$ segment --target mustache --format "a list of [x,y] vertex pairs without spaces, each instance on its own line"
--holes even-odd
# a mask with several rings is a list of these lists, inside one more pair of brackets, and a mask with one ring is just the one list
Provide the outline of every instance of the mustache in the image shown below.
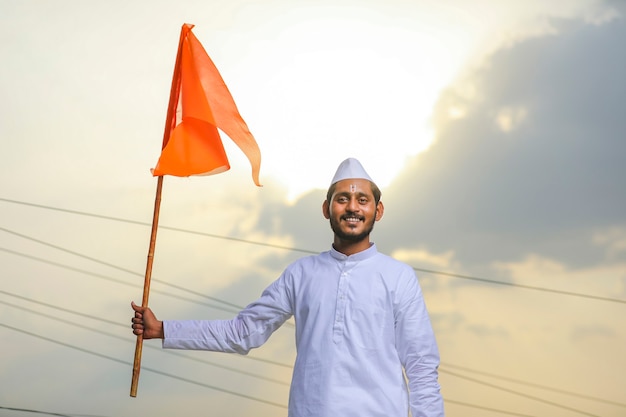
[[365,217],[361,215],[359,215],[352,213],[348,212],[340,217],[342,218],[340,219],[344,220],[348,218],[356,218],[360,220],[365,220]]

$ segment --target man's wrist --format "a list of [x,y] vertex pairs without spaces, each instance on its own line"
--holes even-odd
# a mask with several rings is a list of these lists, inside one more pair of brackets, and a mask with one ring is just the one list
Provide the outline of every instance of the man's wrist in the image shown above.
[[158,321],[158,325],[157,327],[158,331],[157,338],[164,339],[165,337],[164,330],[164,326],[163,321]]

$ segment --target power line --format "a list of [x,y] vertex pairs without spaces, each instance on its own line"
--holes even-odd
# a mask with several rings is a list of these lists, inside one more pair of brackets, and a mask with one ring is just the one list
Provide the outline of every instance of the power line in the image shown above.
[[[454,364],[443,362],[441,364],[440,371],[446,372],[445,368],[453,368],[519,384],[572,396],[621,407],[626,407],[626,404],[574,392],[525,381]],[[106,319],[86,313],[77,311],[36,300],[2,290],[0,290],[1,294],[60,311],[75,315],[82,318],[87,318],[113,325],[126,328],[124,324]],[[29,309],[11,304],[0,300],[0,303],[24,310],[59,321],[89,330],[95,331],[93,327],[84,326]],[[292,368],[291,364],[283,363],[267,359],[246,355],[245,356],[237,355],[238,358],[253,360],[287,368]],[[193,360],[228,369],[227,367],[208,361],[199,360],[196,358],[168,350],[156,349],[167,353]],[[128,340],[115,335],[110,336],[124,340]],[[255,374],[254,376],[264,379],[265,378]],[[235,372],[242,372],[235,369],[231,369]]]
[[[124,272],[138,276],[143,277],[144,275],[126,268],[80,253],[48,242],[7,229],[3,227],[0,227],[0,231],[3,231],[7,233],[12,234],[21,238],[35,242],[42,245],[47,246],[60,251],[65,252],[78,257]],[[242,307],[232,303],[200,293],[178,285],[156,279],[152,279],[153,282],[158,282],[164,285],[186,292],[205,298],[213,300],[238,309],[241,309]]]
[[[38,257],[9,249],[0,247],[0,251],[12,254],[18,256],[48,264],[76,272],[82,273],[91,276],[119,284],[137,288],[141,288],[140,284],[135,284],[120,280],[104,275],[96,273],[57,262]],[[243,306],[237,306],[237,308],[230,308],[207,303],[185,297],[156,289],[151,289],[151,292],[158,293],[166,296],[193,303],[236,314],[244,308]],[[176,286],[177,289],[196,295],[230,305],[235,306],[235,304],[191,290],[181,286]],[[151,281],[166,285],[170,284],[161,280],[153,279]],[[293,328],[294,324],[286,321],[285,326]],[[77,257],[81,254],[75,254]]]
[[462,366],[446,363],[442,363],[443,368],[455,368],[469,372],[483,375],[498,379],[507,381],[540,389],[556,392],[562,394],[576,397],[603,403],[610,405],[622,407],[626,407],[626,404],[587,395],[539,384],[533,383],[499,375]]
[[600,417],[599,415],[593,414],[574,408],[567,406],[535,396],[523,393],[497,385],[493,384],[477,379],[469,377],[452,372],[444,370],[440,370],[441,372],[476,383],[496,389],[537,401],[557,407],[563,409],[573,412],[591,417]]
[[[104,275],[96,273],[57,262],[38,257],[9,249],[0,247],[0,251],[51,265],[75,272],[77,272],[94,277],[119,284],[129,286],[136,288],[141,288],[141,285],[131,283]],[[151,289],[151,292],[157,293],[174,298],[224,311],[232,313],[238,313],[242,307],[238,309],[215,305],[203,302],[156,289]],[[164,282],[154,279],[152,280],[156,282],[162,283]]]
[[[155,369],[147,367],[142,367],[144,370],[175,379],[236,396],[247,399],[282,408],[287,408],[285,405],[277,403],[225,389],[208,384],[182,377]],[[96,356],[114,361],[125,365],[132,366],[132,363],[120,360],[116,358],[53,339],[20,329],[1,323],[0,326],[46,341]],[[467,403],[449,399],[444,399],[445,402],[496,412],[519,417],[536,417],[529,415]],[[578,410],[536,397],[530,396],[510,390],[504,389],[506,391],[540,401],[545,403],[593,417],[600,417],[595,415]],[[56,415],[68,417],[75,415],[42,412],[43,414]],[[495,388],[500,388],[489,384],[485,384]]]
[[[0,201],[29,206],[44,209],[84,216],[143,226],[152,227],[151,223],[116,217],[103,215],[81,211],[60,208],[51,206],[43,205],[8,199],[0,197]],[[253,241],[239,238],[220,235],[167,226],[159,225],[159,229],[169,230],[219,239],[251,244],[274,248],[311,254],[316,254],[319,252],[263,242]]]
[[[564,390],[519,380],[465,367],[442,362],[442,366],[460,369],[492,377],[542,389],[605,403],[611,405],[626,407],[626,404],[621,403]],[[0,251],[4,251],[13,254],[53,265],[107,280],[121,284],[136,287],[140,287],[139,285],[130,283],[87,271],[44,259],[25,254],[0,247]],[[0,293],[59,310],[69,312],[83,317],[87,317],[117,325],[124,326],[119,323],[110,321],[76,312],[60,307],[38,301],[4,291],[0,289]],[[185,301],[227,311],[231,310],[184,297],[179,296],[163,291],[156,289],[152,289],[153,292],[159,293]],[[291,365],[262,358],[247,355],[242,358],[256,361],[263,362],[283,367],[291,368]]]
[[[220,364],[186,355],[181,353],[170,350],[162,349],[149,345],[143,345],[153,350],[157,350],[163,353],[179,357],[201,363],[213,366],[233,372],[263,380],[285,386],[289,386],[289,383],[261,375]],[[103,330],[99,328],[95,328],[77,323],[24,307],[13,304],[0,300],[0,304],[8,305],[8,306],[66,324],[103,335],[134,344],[135,342],[127,337],[123,337]],[[97,320],[99,318],[87,315],[87,317]],[[113,323],[125,327],[119,323]],[[106,319],[101,321],[109,322]]]
[[[570,292],[523,285],[490,280],[482,278],[439,271],[430,270],[414,267],[413,270],[443,275],[501,285],[505,285],[541,291],[545,291],[565,295],[575,296],[622,303],[626,303],[626,300],[621,300],[584,294]],[[163,226],[162,228],[171,230],[216,238],[236,241],[246,243],[288,250],[298,251],[308,253],[318,253],[312,251],[289,247],[269,244],[262,242],[256,242],[247,240],[216,235],[177,228]],[[137,275],[141,276],[140,274],[75,252],[35,239],[26,236],[0,227],[0,230],[33,240],[39,243],[47,245],[99,263]],[[98,217],[106,219],[149,226],[149,223],[138,222],[106,216],[94,215],[94,214],[54,208],[37,205],[33,206],[68,212],[69,213]],[[236,306],[222,300],[216,299],[219,302]],[[0,201],[6,201],[15,202],[15,201],[0,198]],[[193,292],[193,294],[206,297],[206,295]],[[20,204],[32,205],[33,204],[16,202]],[[580,412],[587,415],[594,416],[591,414]],[[616,403],[612,403],[621,406],[623,404]],[[4,250],[14,253],[14,251]],[[188,289],[181,288],[184,291]],[[554,405],[555,403],[547,402]],[[178,287],[172,284],[173,287]],[[464,377],[459,375],[455,376]],[[169,283],[164,284],[169,285]]]
[[[483,374],[496,378],[544,389],[581,397],[613,405],[624,406],[624,404],[596,398],[583,395],[514,379],[484,372],[456,365],[441,363],[444,368],[449,367],[461,369],[474,373]],[[128,339],[105,331],[88,326],[86,326],[20,306],[5,302],[0,300],[0,303],[67,324],[121,340],[128,342]],[[220,368],[276,383],[283,385],[289,385],[287,383],[255,374],[196,358],[172,351],[159,349],[148,344],[147,347],[180,357],[215,366]],[[0,290],[0,293],[11,296],[37,304],[84,317],[123,327],[127,327],[120,323],[107,320],[92,315],[71,310],[10,293]],[[440,372],[445,373],[475,382],[539,401],[570,410],[571,409],[562,405],[516,391],[495,386],[485,382],[457,374],[440,368]],[[474,405],[467,405],[491,411],[502,412],[513,415],[521,415],[515,413],[492,409],[485,407]],[[291,365],[278,363],[272,361],[271,363],[291,368]],[[581,411],[581,413],[592,416],[595,416]],[[247,358],[247,356],[237,356],[243,358]]]
[[[129,328],[131,327],[118,322],[105,319],[100,317],[58,306],[15,294],[0,289],[0,293],[11,297],[20,299],[28,302],[46,307],[67,313],[78,316],[82,318],[87,318],[120,327]],[[288,368],[292,368],[291,365],[263,358],[247,355],[239,357],[251,360]],[[171,354],[175,354],[176,352],[165,350],[164,352]],[[8,304],[14,306],[12,304],[0,301],[0,303]],[[191,358],[189,356],[183,355],[188,358]],[[35,313],[39,314],[43,315],[43,313]],[[212,365],[219,366],[212,363]],[[21,306],[16,308],[22,308]],[[87,329],[91,330],[93,329],[89,328]]]
[[[13,407],[0,406],[0,409],[3,409],[13,411],[40,414],[53,416],[70,417],[103,417],[101,416],[89,415],[83,414],[63,413],[51,412],[29,409]],[[446,402],[465,406],[489,411],[497,412],[503,414],[522,417],[537,417],[534,416],[490,408],[466,403],[453,400],[446,400]]]
[[[287,409],[286,405],[274,402],[229,390],[183,377],[156,369],[142,366],[142,370],[151,372],[185,382],[239,397],[277,407]],[[43,340],[72,349],[129,366],[134,366],[131,362],[124,361],[117,358],[100,353],[63,342],[34,333],[11,326],[4,323],[0,323],[0,326]]]
[[[412,267],[415,271],[486,283],[513,287],[556,294],[583,298],[617,303],[626,304],[626,300],[567,291],[527,285],[523,284],[495,280],[467,275],[415,267]],[[186,229],[166,226],[158,226],[163,229],[213,238],[238,242],[273,248],[310,254],[316,254],[319,252],[300,248],[273,244],[266,242],[261,242],[221,235],[213,234]],[[151,226],[150,223],[110,216],[102,215],[81,211],[66,209],[50,206],[8,199],[0,197],[0,201],[72,214],[138,225],[145,226]],[[121,268],[110,265],[109,266],[119,269]],[[0,230],[7,230],[0,227]],[[100,260],[95,262],[103,263]],[[134,271],[129,273],[137,274]],[[166,284],[173,286],[173,284]]]
[[[46,260],[3,248],[0,248],[0,250],[17,255],[22,256],[51,264],[69,269],[91,275],[125,285],[137,286],[137,285],[118,280],[98,274],[91,273],[91,272],[72,267],[55,262]],[[52,245],[47,243],[12,231],[7,231],[23,238],[35,240],[39,243],[45,244],[54,247],[54,248],[67,251],[65,248],[61,248],[55,245]],[[207,305],[214,308],[225,309],[221,307],[197,302],[196,300],[192,300],[187,298],[178,296],[165,292],[161,292],[166,295],[185,300],[186,301]],[[614,405],[625,406],[622,404],[613,402],[592,397],[588,397],[597,401],[603,401]],[[255,358],[249,358],[284,366],[286,365],[272,361]],[[85,257],[91,260],[95,259],[73,251],[68,251],[77,256]],[[117,268],[136,275],[140,275],[132,271],[117,267]],[[204,295],[190,290],[188,291],[198,295]],[[571,395],[582,396],[584,395],[570,393]],[[106,263],[107,265],[116,267],[115,265]],[[0,227],[0,230],[8,230]],[[1,293],[7,293],[4,291],[0,290]],[[159,292],[158,290],[152,290],[155,292]],[[215,299],[221,302],[223,300]],[[534,384],[526,383],[528,385],[532,385]],[[549,389],[546,386],[542,388]],[[234,304],[223,302],[226,304]],[[551,389],[557,391],[561,390]],[[213,299],[215,298],[211,297],[209,298]],[[231,309],[226,311],[232,311]],[[522,383],[524,382],[516,381]],[[507,378],[501,377],[505,379]]]
[[70,417],[104,417],[104,416],[88,414],[63,413],[46,411],[36,410],[23,408],[3,406],[0,406],[0,409],[19,412],[23,412],[53,416]]
[[537,417],[535,416],[507,411],[493,408],[489,407],[480,406],[459,401],[447,399],[444,399],[444,402],[447,403],[455,404],[468,407],[484,410],[509,415],[520,417]]
[[13,411],[26,412],[38,414],[48,415],[52,416],[71,417],[71,415],[70,414],[51,412],[47,412],[29,409],[6,407],[0,406],[0,409],[3,409]]
[[[442,363],[442,366],[468,370],[472,372],[518,383],[578,397],[585,398],[617,406],[626,407],[626,404],[619,403],[595,397],[588,396],[584,394],[571,392],[541,385],[522,381],[515,379],[496,375],[455,365]],[[66,265],[3,248],[0,247],[0,251],[4,251],[13,254],[53,265],[107,280],[120,284],[136,287],[140,287],[139,285],[126,282]],[[156,289],[152,289],[153,292],[190,302],[210,307],[227,311],[233,311],[223,307],[217,306],[180,296]],[[252,356],[244,356],[244,358],[285,367],[291,367],[291,365],[261,358],[256,358]],[[26,298],[5,292],[7,291],[0,290],[1,293],[25,299]],[[39,304],[58,309],[63,310],[62,308],[39,302]],[[37,302],[28,298],[27,301]],[[293,326],[290,322],[285,324]],[[75,313],[83,316],[83,313]]]
[[545,292],[576,297],[626,304],[626,300],[592,295],[567,291],[527,285],[523,284],[499,281],[459,274],[413,267],[414,270],[424,272],[458,278],[500,285],[520,288]]

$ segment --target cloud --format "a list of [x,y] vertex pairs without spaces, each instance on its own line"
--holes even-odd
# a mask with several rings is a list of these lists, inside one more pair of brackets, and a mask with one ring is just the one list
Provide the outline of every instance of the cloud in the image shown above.
[[[412,160],[399,177],[385,192],[387,224],[379,229],[382,238],[398,247],[424,245],[435,253],[454,248],[456,259],[468,265],[498,260],[520,259],[530,253],[543,253],[570,265],[595,263],[604,259],[604,251],[596,245],[600,231],[626,225],[626,194],[622,191],[626,168],[622,161],[626,151],[626,119],[620,114],[626,103],[626,85],[623,81],[626,56],[618,52],[626,38],[624,20],[613,20],[602,25],[589,25],[568,21],[557,21],[558,34],[532,39],[490,56],[484,66],[469,73],[441,97],[433,117],[438,134],[432,147]],[[624,259],[616,240],[611,255]],[[396,222],[394,217],[411,221]]]
[[[619,263],[626,259],[621,231],[626,227],[626,194],[622,191],[626,168],[622,161],[626,148],[626,119],[621,116],[621,110],[626,104],[626,88],[622,73],[626,65],[626,56],[616,53],[626,39],[624,20],[613,19],[601,25],[562,20],[552,22],[557,32],[541,38],[531,38],[488,56],[483,66],[470,70],[440,97],[433,115],[437,136],[429,150],[409,159],[403,171],[382,193],[386,209],[384,218],[375,226],[373,237],[383,251],[400,256],[415,267],[439,269],[451,268],[460,273],[506,279],[513,278],[512,272],[496,267],[499,263],[524,262],[529,256],[538,255],[567,269],[585,268],[589,271],[606,260]],[[330,230],[319,209],[326,190],[313,190],[286,207],[279,198],[263,204],[255,226],[261,233],[290,235],[295,248],[324,251],[331,241]]]
[[450,268],[452,266],[452,261],[454,254],[451,250],[441,254],[434,254],[422,249],[407,250],[403,249],[399,249],[390,254],[395,258],[409,264],[413,264],[422,263],[433,267],[445,269]]
[[[520,41],[487,57],[483,66],[472,68],[441,96],[432,118],[437,138],[428,151],[409,159],[401,174],[384,189],[385,217],[375,226],[373,237],[380,249],[418,268],[441,270],[608,297],[622,297],[625,290],[625,265],[626,196],[622,191],[626,168],[620,161],[626,150],[626,126],[620,112],[626,100],[622,71],[626,66],[626,58],[615,52],[626,39],[626,29],[622,20],[606,19],[602,24],[562,20],[551,22],[552,32]],[[612,378],[602,358],[594,364],[580,361],[596,342],[610,338],[621,341],[623,321],[613,314],[623,306],[590,304],[598,302],[508,287],[479,285],[472,281],[419,273],[444,363],[476,365],[527,380],[541,380],[553,386],[567,386],[573,372],[587,372],[600,379]],[[295,247],[314,251],[327,249],[333,237],[320,209],[326,191],[318,188],[287,205],[279,198],[265,199],[250,233],[282,236]],[[615,342],[603,346],[603,358],[620,358]],[[449,396],[458,386],[444,374],[441,378]],[[277,272],[285,258],[267,259]],[[249,286],[248,277],[223,293]],[[616,398],[612,387],[605,387],[608,397]]]
[[[493,54],[483,66],[469,72],[441,96],[433,116],[437,137],[430,149],[409,160],[401,174],[382,192],[387,212],[374,231],[374,238],[388,253],[429,253],[431,257],[447,254],[446,263],[464,266],[474,273],[494,272],[487,266],[497,261],[518,261],[535,252],[571,267],[589,265],[603,261],[607,256],[601,235],[609,230],[626,227],[626,194],[622,192],[626,169],[622,161],[626,148],[626,120],[620,114],[626,103],[626,85],[623,81],[626,56],[616,53],[626,39],[626,27],[623,20],[614,19],[601,25],[562,20],[554,23],[558,34],[531,39]],[[324,198],[324,190],[313,190],[287,207],[279,199],[262,206],[256,227],[265,233],[291,234],[295,247],[322,251],[330,242],[330,231],[319,208]],[[611,256],[613,260],[623,260],[625,255],[618,237],[611,237]],[[422,257],[415,266],[441,265],[442,260]]]

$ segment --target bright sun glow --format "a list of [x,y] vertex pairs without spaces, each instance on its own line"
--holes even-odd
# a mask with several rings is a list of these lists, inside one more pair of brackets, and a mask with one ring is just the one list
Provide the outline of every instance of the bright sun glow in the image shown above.
[[260,41],[258,54],[272,54],[273,48],[292,51],[287,58],[276,55],[270,57],[279,61],[279,71],[265,74],[263,87],[255,89],[256,98],[245,98],[256,102],[263,96],[263,105],[276,110],[274,119],[257,121],[251,127],[262,147],[264,175],[287,186],[290,201],[313,188],[326,188],[338,164],[347,157],[357,157],[379,185],[385,188],[398,173],[407,157],[426,150],[434,137],[429,120],[434,105],[441,91],[452,79],[463,60],[463,42],[450,43],[450,27],[420,28],[405,25],[401,22],[389,20],[385,26],[369,24],[366,16],[351,15],[343,17],[307,16],[280,33],[271,45]]

